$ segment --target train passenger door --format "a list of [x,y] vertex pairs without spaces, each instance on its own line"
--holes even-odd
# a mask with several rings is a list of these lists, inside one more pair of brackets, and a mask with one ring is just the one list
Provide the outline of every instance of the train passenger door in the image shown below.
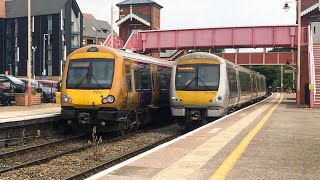
[[229,92],[230,90],[229,97],[229,105],[236,105],[239,99],[238,87],[237,80],[237,75],[235,70],[231,68],[227,68],[228,77],[229,87]]
[[158,104],[159,97],[159,93],[157,79],[157,67],[156,65],[152,65],[151,68],[151,74],[152,90],[152,100],[151,105],[153,106],[157,106]]
[[135,76],[135,81],[136,91],[138,92],[139,106],[139,107],[143,108],[151,104],[152,98],[151,84],[150,65],[146,64],[140,64],[138,68],[139,69],[136,69],[134,74]]
[[126,102],[125,109],[127,110],[131,110],[136,108],[134,107],[138,104],[137,102],[137,98],[134,98],[137,96],[135,91],[133,91],[132,82],[132,77],[133,71],[131,67],[131,63],[129,62],[128,61],[125,65],[126,83]]

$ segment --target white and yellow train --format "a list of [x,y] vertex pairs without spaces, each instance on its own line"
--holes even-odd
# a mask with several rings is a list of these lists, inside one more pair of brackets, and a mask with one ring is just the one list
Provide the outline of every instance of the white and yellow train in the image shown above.
[[221,117],[227,114],[229,110],[240,106],[246,103],[260,99],[266,96],[266,84],[264,76],[235,64],[227,60],[215,55],[207,53],[191,53],[181,57],[174,62],[173,70],[171,75],[170,94],[171,114],[178,122],[180,126],[188,128],[193,125],[201,124],[205,121],[209,121],[216,118]]

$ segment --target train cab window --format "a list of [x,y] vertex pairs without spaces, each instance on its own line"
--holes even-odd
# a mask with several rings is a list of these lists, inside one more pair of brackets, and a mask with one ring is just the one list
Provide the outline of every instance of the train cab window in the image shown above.
[[66,83],[67,88],[74,89],[100,89],[107,88],[107,89],[111,88],[113,80],[114,66],[114,60],[110,59],[101,59],[98,58],[94,59],[84,59],[70,60],[69,67],[68,65],[67,85]]
[[127,91],[130,92],[132,91],[131,79],[130,64],[126,64],[126,77],[127,87]]
[[150,71],[148,71],[142,70],[144,71],[140,71],[140,77],[141,89],[144,90],[150,90],[151,86],[149,85],[151,84],[150,81]]
[[192,64],[194,65],[180,65],[177,67],[176,78],[176,89],[179,90],[193,90],[210,91],[217,90],[219,86],[220,72],[220,66],[217,64],[200,64],[196,65]]

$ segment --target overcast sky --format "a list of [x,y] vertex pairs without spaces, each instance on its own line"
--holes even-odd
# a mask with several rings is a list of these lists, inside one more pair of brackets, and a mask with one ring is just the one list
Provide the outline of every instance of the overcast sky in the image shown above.
[[[216,27],[243,26],[270,25],[290,25],[295,24],[295,16],[296,12],[295,3],[289,4],[292,8],[286,13],[282,8],[284,6],[285,0],[154,0],[156,2],[164,7],[161,11],[161,29],[174,29],[193,28]],[[82,12],[93,14],[97,19],[106,20],[110,23],[110,14],[111,4],[122,2],[122,0],[77,0]],[[118,17],[116,13],[115,21]]]

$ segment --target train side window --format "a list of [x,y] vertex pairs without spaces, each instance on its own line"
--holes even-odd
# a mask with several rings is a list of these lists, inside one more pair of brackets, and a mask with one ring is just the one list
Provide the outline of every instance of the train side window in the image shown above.
[[127,91],[130,92],[132,91],[132,87],[131,82],[132,84],[131,79],[130,64],[126,64],[126,77],[127,87]]
[[236,71],[234,69],[230,68],[227,69],[228,73],[228,77],[229,85],[231,93],[231,98],[234,97],[238,97],[238,89],[237,84]]
[[144,90],[150,90],[150,71],[140,71],[140,75],[141,89]]
[[139,70],[135,70],[134,73],[135,88],[137,90],[141,90],[140,83],[140,74]]

